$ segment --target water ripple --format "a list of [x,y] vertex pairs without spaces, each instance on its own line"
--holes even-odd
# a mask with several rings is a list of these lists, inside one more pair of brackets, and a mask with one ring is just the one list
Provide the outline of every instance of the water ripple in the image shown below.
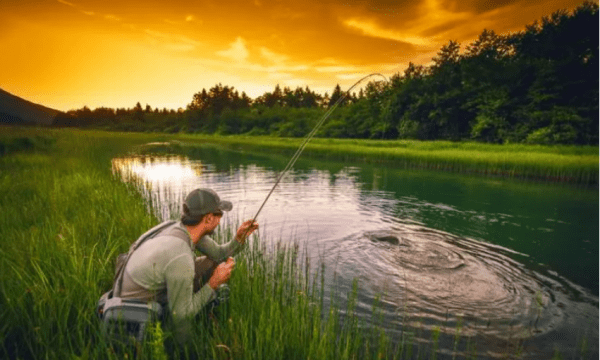
[[[413,224],[396,224],[393,228],[354,234],[342,240],[340,244],[353,260],[348,267],[378,274],[378,278],[386,278],[385,300],[408,313],[414,318],[427,319],[433,322],[458,321],[458,317],[477,320],[480,325],[472,325],[478,332],[503,337],[514,337],[526,330],[538,334],[549,332],[562,321],[565,315],[565,304],[571,303],[568,298],[554,291],[561,286],[554,280],[533,272],[512,257],[527,256],[499,246],[461,237]],[[378,285],[371,283],[375,291]]]

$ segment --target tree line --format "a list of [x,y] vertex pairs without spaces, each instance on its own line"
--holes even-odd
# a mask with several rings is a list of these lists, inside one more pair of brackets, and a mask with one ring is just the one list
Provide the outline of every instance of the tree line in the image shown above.
[[86,108],[70,111],[57,119],[56,126],[91,126],[119,130],[271,135],[297,137],[306,135],[325,112],[339,99],[346,96],[319,132],[318,136],[342,138],[409,139],[432,140],[471,140],[496,143],[519,142],[551,144],[598,144],[598,30],[599,25],[598,4],[586,0],[572,12],[558,11],[527,26],[525,30],[509,34],[499,34],[487,29],[461,51],[461,44],[452,40],[443,46],[428,66],[410,63],[405,70],[392,76],[388,82],[372,81],[357,93],[345,94],[338,84],[330,94],[319,94],[307,87],[293,89],[279,86],[254,99],[230,86],[219,84],[194,94],[191,103],[184,109],[175,110],[143,108],[139,102],[133,109]]

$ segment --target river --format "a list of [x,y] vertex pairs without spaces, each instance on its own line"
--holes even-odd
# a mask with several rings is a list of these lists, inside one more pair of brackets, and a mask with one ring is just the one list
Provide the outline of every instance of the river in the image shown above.
[[[356,162],[327,162],[303,156],[280,183],[257,219],[267,241],[297,241],[304,245],[313,264],[324,261],[326,265],[326,288],[335,288],[342,294],[348,294],[356,277],[359,285],[358,312],[366,319],[372,314],[373,298],[379,296],[386,330],[395,339],[410,328],[417,341],[427,342],[434,327],[441,327],[440,356],[450,357],[454,332],[459,328],[462,335],[473,340],[480,358],[501,358],[505,353],[517,354],[526,359],[551,358],[556,349],[567,358],[581,356],[598,358],[598,257],[599,212],[598,189],[402,169]],[[163,219],[171,218],[187,193],[197,187],[213,188],[223,199],[231,200],[235,207],[222,222],[233,223],[253,216],[287,162],[287,157],[229,150],[213,146],[171,146],[167,144],[149,144],[135,149],[131,154],[113,159],[113,170],[127,181],[141,180],[142,191],[160,205],[157,209]]]

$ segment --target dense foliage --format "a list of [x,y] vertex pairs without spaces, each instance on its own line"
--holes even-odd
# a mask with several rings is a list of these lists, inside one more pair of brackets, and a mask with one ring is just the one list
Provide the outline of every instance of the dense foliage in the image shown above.
[[[461,50],[461,44],[451,40],[440,49],[430,66],[410,64],[403,72],[393,75],[389,82],[371,82],[357,93],[349,94],[320,131],[319,136],[341,138],[474,140],[495,143],[519,142],[547,144],[598,144],[598,30],[599,25],[598,4],[586,1],[572,12],[558,11],[516,33],[498,35],[492,30],[484,30],[475,41]],[[331,94],[319,95],[307,87],[294,89],[277,87],[254,100],[231,87],[218,84],[210,89],[196,93],[186,109],[175,110],[144,108],[139,103],[132,109],[83,109],[71,111],[57,119],[56,125],[91,126],[120,130],[272,135],[290,137],[304,136],[318,120],[344,93],[338,84]]]

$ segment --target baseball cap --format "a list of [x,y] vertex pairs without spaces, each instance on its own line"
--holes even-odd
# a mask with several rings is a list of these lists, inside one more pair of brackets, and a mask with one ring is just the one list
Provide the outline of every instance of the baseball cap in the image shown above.
[[198,218],[205,214],[229,211],[233,208],[231,201],[221,200],[214,190],[204,188],[200,188],[194,190],[188,194],[184,202],[184,214],[194,218]]

